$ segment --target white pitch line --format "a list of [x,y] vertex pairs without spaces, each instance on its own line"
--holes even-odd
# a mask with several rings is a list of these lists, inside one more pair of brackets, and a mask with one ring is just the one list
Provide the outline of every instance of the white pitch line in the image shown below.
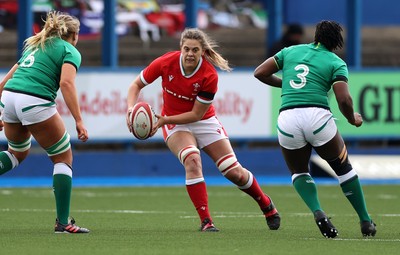
[[[126,214],[154,214],[177,213],[184,214],[189,212],[177,211],[153,211],[133,210],[71,210],[72,212],[83,213],[105,213]],[[55,209],[18,209],[4,208],[0,208],[0,212],[55,212]]]
[[[181,211],[154,211],[132,210],[72,210],[73,212],[84,213],[102,213],[125,214],[163,214],[167,213],[171,214],[173,213],[186,214],[190,214],[192,213]],[[216,214],[212,217],[217,218],[243,218],[262,217],[262,215],[252,213],[232,212],[221,212]],[[368,241],[375,242],[400,242],[400,239],[383,239],[369,238],[361,239],[341,238],[329,239],[335,241],[360,241],[364,242]],[[55,209],[25,209],[27,208],[20,209],[4,208],[0,208],[0,212],[55,212]],[[290,213],[285,215],[298,217],[299,216],[309,216],[312,214],[302,213]],[[379,214],[379,216],[384,217],[400,217],[400,214]],[[180,216],[180,218],[185,219],[198,218],[198,215],[188,215],[184,216]],[[322,240],[319,238],[301,238],[304,240]]]
[[[369,237],[363,239],[345,238],[338,238],[330,239],[328,240],[335,241],[353,241],[370,242],[400,242],[400,239],[380,239],[372,237],[367,238]],[[322,240],[319,238],[301,238],[304,240]]]
[[[173,214],[183,214],[180,218],[188,218],[197,217],[197,215],[194,216],[192,212],[180,211],[156,211],[134,210],[95,210],[89,209],[81,210],[70,210],[78,213],[97,213],[134,214],[166,214],[164,213]],[[262,217],[261,213],[255,212],[215,212],[213,217],[220,218],[243,218]],[[6,208],[0,208],[0,212],[55,212],[55,209],[39,209],[31,208],[33,209],[24,208],[20,209]],[[309,217],[313,214],[309,213],[283,213],[284,216],[289,217]],[[376,216],[381,217],[400,217],[400,214],[376,214]],[[350,217],[355,216],[355,214],[342,214],[338,215],[334,214],[329,215],[337,217],[341,216]]]

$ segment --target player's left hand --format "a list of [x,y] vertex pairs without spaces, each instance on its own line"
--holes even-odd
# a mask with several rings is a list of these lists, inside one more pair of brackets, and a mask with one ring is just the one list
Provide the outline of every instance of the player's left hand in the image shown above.
[[161,115],[155,114],[156,118],[157,118],[157,122],[155,124],[153,128],[150,136],[152,136],[157,132],[158,128],[163,127],[161,126],[165,125],[165,117]]

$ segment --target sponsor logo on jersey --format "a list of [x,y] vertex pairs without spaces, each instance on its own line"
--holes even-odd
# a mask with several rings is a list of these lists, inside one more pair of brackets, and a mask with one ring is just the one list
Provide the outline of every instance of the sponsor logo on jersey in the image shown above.
[[169,75],[168,77],[169,81],[173,81],[171,80],[175,77],[173,75]]

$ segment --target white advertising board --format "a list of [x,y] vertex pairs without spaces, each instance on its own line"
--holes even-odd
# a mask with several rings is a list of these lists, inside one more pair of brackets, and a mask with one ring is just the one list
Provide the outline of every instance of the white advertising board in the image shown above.
[[[219,72],[219,89],[213,103],[216,108],[218,118],[224,126],[230,137],[245,138],[264,138],[271,135],[271,125],[270,88],[256,80],[251,71],[236,71],[229,73]],[[133,139],[125,124],[126,98],[129,85],[138,74],[138,72],[94,72],[77,73],[76,84],[81,111],[91,140],[98,139],[104,140],[121,139]],[[158,114],[161,110],[162,100],[161,79],[145,87],[141,92],[140,99],[151,104]],[[72,139],[76,139],[75,123],[59,93],[57,100],[57,107],[59,112],[64,120]],[[161,138],[161,131],[158,131],[155,137]],[[0,140],[5,140],[4,135],[1,131]],[[0,73],[0,77],[4,77],[5,73]]]
[[[358,176],[362,179],[400,179],[400,157],[397,155],[350,155],[349,159],[353,167],[357,172]],[[327,162],[318,156],[314,155],[311,157],[311,161],[316,164],[329,174],[334,177],[336,177],[336,175]]]

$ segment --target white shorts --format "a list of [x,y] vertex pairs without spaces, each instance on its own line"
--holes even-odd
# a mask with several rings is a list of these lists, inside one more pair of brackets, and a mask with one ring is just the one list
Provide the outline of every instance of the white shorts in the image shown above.
[[198,147],[201,149],[214,142],[219,140],[228,138],[227,134],[222,125],[217,118],[214,116],[205,120],[201,120],[193,123],[178,125],[170,125],[168,124],[163,126],[163,132],[164,140],[167,141],[170,136],[176,132],[180,131],[184,131],[192,133],[196,139]]
[[24,94],[7,91],[3,91],[1,98],[2,114],[2,121],[9,123],[22,123],[22,125],[28,125],[38,123],[46,120],[53,116],[57,111],[55,102],[32,96]]
[[326,109],[315,107],[310,107],[308,108],[298,108],[285,110],[280,113],[278,119],[277,131],[278,133],[279,144],[283,147],[290,150],[298,149],[304,147],[308,142],[314,147],[318,147],[323,145],[329,141],[335,136],[337,129],[332,113]]

